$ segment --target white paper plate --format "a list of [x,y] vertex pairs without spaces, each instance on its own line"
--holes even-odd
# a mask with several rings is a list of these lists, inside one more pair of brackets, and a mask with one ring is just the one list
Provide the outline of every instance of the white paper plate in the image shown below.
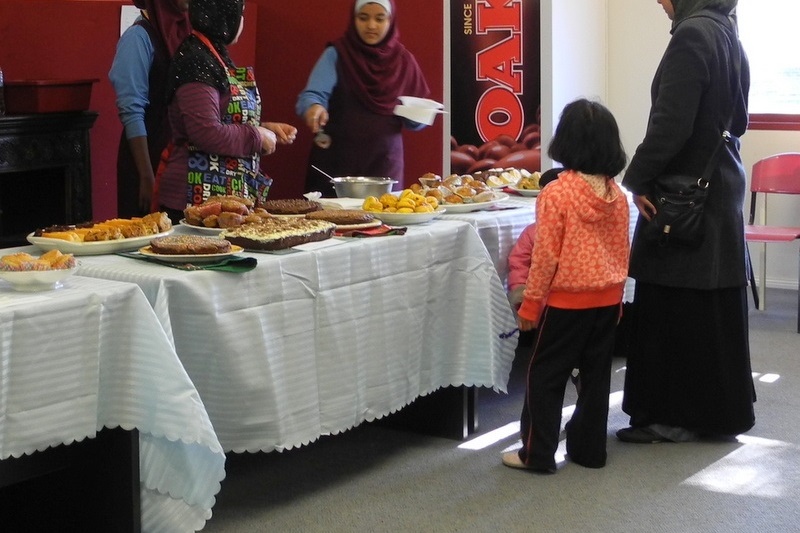
[[399,96],[398,98],[403,105],[416,107],[438,109],[443,109],[444,105],[441,103],[431,99],[415,97],[411,96]]
[[105,241],[87,242],[72,242],[60,239],[37,237],[32,233],[27,236],[28,242],[46,251],[56,249],[64,253],[70,253],[76,256],[87,255],[93,255],[112,254],[117,252],[130,251],[136,250],[144,245],[149,243],[154,238],[166,236],[172,233],[173,227],[167,231],[157,234],[138,237]]
[[447,211],[447,212],[452,214],[465,213],[476,211],[488,208],[509,198],[509,194],[497,192],[493,200],[485,202],[454,204],[446,203],[448,204],[443,204]]
[[542,189],[521,189],[509,184],[508,189],[514,191],[522,196],[529,197],[533,197],[538,196]]
[[167,262],[176,263],[192,263],[199,264],[216,262],[240,253],[244,250],[241,246],[231,245],[231,252],[212,254],[186,254],[182,255],[172,254],[160,254],[153,252],[150,246],[143,247],[138,250],[142,255]]
[[446,212],[445,207],[439,207],[436,211],[428,213],[395,213],[383,212],[377,213],[373,212],[372,214],[380,218],[385,223],[390,225],[401,226],[419,224],[425,223],[437,218]]
[[393,114],[397,116],[403,117],[415,122],[422,124],[431,125],[433,124],[437,115],[442,114],[447,112],[440,109],[423,107],[410,106],[399,104],[394,107]]
[[182,226],[206,235],[217,235],[224,230],[224,228],[212,227],[198,226],[190,224],[184,219],[181,219],[178,223]]
[[61,286],[61,281],[74,274],[78,267],[74,267],[69,269],[48,270],[36,271],[0,271],[0,279],[4,280],[9,283],[15,290],[29,292],[51,290]]

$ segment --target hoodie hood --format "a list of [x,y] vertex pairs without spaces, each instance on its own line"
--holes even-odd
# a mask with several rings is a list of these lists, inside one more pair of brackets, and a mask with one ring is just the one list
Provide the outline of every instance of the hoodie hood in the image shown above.
[[558,179],[549,186],[554,187],[558,186],[573,192],[569,196],[570,205],[581,220],[592,223],[596,223],[613,215],[616,203],[621,200],[624,194],[616,182],[612,179],[607,179],[607,192],[603,195],[576,171],[570,170],[561,173]]

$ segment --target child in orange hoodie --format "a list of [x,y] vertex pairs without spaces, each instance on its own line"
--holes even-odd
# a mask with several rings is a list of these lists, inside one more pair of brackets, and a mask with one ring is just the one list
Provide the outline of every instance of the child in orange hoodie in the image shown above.
[[580,369],[581,385],[575,410],[567,428],[567,452],[571,461],[590,468],[605,467],[610,376],[616,325],[619,319],[629,256],[629,210],[626,196],[613,179],[625,166],[626,158],[615,119],[608,109],[598,103],[581,99],[566,105],[547,154],[566,168],[557,180],[543,190],[537,198],[535,243],[522,303],[518,311],[518,325],[521,331],[539,328],[529,368],[524,405],[520,425],[522,449],[502,454],[505,466],[554,474],[565,388],[574,367]]

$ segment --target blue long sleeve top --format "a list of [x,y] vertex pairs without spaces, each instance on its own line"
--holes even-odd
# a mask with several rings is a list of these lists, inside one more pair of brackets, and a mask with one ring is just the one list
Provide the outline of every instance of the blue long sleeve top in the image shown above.
[[147,135],[144,119],[145,115],[145,110],[149,104],[149,74],[153,63],[155,50],[147,31],[141,26],[134,24],[123,33],[118,42],[114,59],[108,75],[116,94],[116,103],[119,117],[128,139]]

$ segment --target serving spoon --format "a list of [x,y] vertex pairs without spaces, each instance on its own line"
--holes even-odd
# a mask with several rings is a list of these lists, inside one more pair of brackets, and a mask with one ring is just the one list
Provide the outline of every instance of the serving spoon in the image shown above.
[[315,170],[327,177],[332,183],[335,183],[335,178],[329,174],[318,167],[312,164],[311,167]]

